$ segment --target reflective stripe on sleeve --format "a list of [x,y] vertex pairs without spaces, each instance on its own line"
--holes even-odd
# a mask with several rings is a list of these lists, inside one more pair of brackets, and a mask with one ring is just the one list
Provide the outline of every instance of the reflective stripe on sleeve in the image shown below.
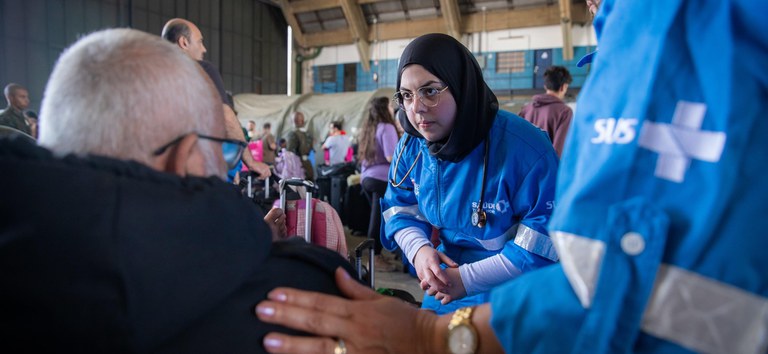
[[484,249],[491,251],[497,251],[503,248],[507,241],[513,238],[517,231],[519,223],[514,225],[502,234],[494,238],[485,240],[475,239],[475,241],[481,245]]
[[642,330],[654,336],[668,340],[702,353],[765,353],[768,349],[768,299],[730,285],[672,265],[661,264],[652,294],[643,317],[641,326]]
[[552,231],[550,233],[555,247],[560,257],[560,262],[565,274],[577,296],[582,306],[587,309],[591,307],[592,300],[594,296],[596,281],[600,268],[606,246],[604,242],[560,231]]
[[[768,349],[768,299],[725,283],[673,265],[661,264],[641,324],[641,329],[647,333],[701,353],[765,353]],[[604,242],[564,232],[555,231],[551,234],[566,276],[584,308],[590,308],[594,297],[597,281],[606,247]]]
[[519,224],[515,237],[514,243],[527,251],[556,262],[559,258],[557,253],[553,245],[550,237],[531,228],[523,224]]
[[408,206],[395,206],[391,207],[383,212],[382,214],[385,222],[389,222],[392,217],[396,215],[406,215],[414,217],[418,220],[427,222],[427,220],[420,212],[417,205],[412,205]]

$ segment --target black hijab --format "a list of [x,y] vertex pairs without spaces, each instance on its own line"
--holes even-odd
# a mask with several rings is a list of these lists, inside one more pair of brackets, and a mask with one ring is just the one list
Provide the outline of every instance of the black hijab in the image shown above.
[[[421,36],[413,40],[405,49],[399,61],[398,68],[397,90],[400,90],[402,72],[409,64],[418,64],[447,84],[457,104],[457,116],[452,130],[448,137],[438,142],[427,142],[430,154],[440,159],[456,162],[461,160],[486,138],[498,110],[498,100],[483,79],[482,71],[474,57],[465,46],[449,35],[434,33]],[[403,110],[397,117],[407,134],[424,138],[409,122]]]

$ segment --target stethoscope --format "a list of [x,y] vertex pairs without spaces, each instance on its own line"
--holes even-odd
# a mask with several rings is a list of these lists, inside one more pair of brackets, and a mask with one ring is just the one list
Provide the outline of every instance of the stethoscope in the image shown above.
[[[471,217],[471,221],[472,225],[481,228],[485,226],[487,222],[487,215],[483,209],[484,199],[484,194],[487,176],[487,170],[489,151],[489,143],[490,137],[485,140],[484,149],[483,172],[481,188],[480,199],[477,209],[472,212]],[[412,187],[402,186],[418,162],[422,152],[420,148],[414,161],[400,181],[396,183],[396,174],[398,170],[399,164],[404,148],[408,143],[412,135],[406,135],[406,140],[404,141],[403,148],[399,152],[396,161],[393,176],[389,181],[391,186],[397,188],[410,191],[414,191]]]

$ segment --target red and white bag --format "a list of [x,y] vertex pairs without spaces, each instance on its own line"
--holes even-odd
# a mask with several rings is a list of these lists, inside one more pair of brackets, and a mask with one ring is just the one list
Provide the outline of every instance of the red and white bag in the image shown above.
[[[348,251],[342,222],[337,212],[326,202],[313,198],[311,191],[314,187],[313,182],[300,179],[280,180],[280,199],[275,201],[275,207],[281,207],[286,215],[287,236],[300,236],[309,242],[337,252],[344,258],[348,260]],[[307,188],[305,199],[295,200],[286,200],[285,195],[286,187],[293,185]],[[308,206],[307,197],[311,202]],[[307,218],[311,227],[308,228]],[[309,213],[306,212],[309,207]]]

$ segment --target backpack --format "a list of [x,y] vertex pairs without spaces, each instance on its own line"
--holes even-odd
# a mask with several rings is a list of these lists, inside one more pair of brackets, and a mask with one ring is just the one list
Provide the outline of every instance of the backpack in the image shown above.
[[283,148],[279,156],[276,157],[275,162],[275,173],[280,179],[297,178],[305,179],[305,174],[301,159],[294,153],[287,150],[288,149]]
[[298,141],[298,151],[302,156],[310,154],[309,153],[312,149],[312,138],[305,132],[298,130],[293,130],[288,134],[287,139],[289,142],[294,141]]

